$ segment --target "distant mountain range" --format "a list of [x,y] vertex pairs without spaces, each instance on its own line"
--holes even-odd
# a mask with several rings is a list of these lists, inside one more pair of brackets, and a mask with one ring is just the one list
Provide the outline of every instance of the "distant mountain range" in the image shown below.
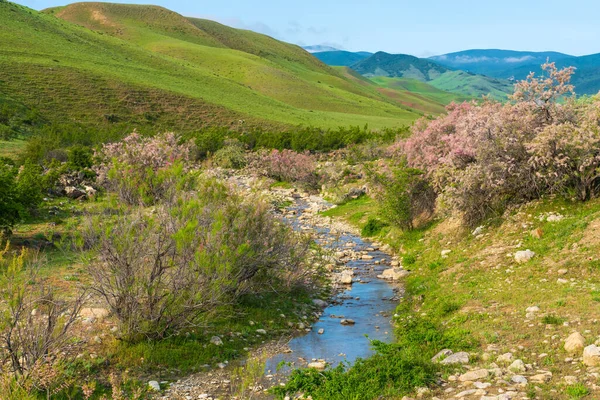
[[479,96],[488,93],[497,98],[502,98],[512,91],[512,82],[525,79],[530,72],[542,73],[540,65],[548,60],[556,63],[559,68],[570,66],[577,67],[571,82],[576,86],[576,93],[580,95],[592,95],[600,92],[600,54],[596,54],[579,57],[554,51],[536,52],[488,49],[475,49],[435,56],[428,58],[418,58],[413,56],[380,52],[373,54],[366,52],[352,52],[333,50],[312,53],[327,65],[338,66],[348,66],[364,76],[373,77],[409,78],[428,83],[440,89],[463,95]]
[[506,98],[508,94],[512,92],[512,84],[507,80],[500,79],[474,74],[443,65],[437,61],[401,54],[392,54],[381,52],[373,54],[365,52],[327,51],[312,54],[328,65],[337,66],[347,66],[367,78],[391,78],[385,83],[389,87],[395,87],[405,81],[393,82],[394,79],[411,79],[426,83],[437,89],[463,96],[472,97],[480,97],[484,95],[489,95],[500,100]]

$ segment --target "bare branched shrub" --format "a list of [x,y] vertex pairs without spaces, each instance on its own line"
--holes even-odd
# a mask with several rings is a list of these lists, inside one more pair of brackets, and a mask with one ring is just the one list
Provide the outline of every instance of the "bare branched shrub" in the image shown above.
[[306,261],[309,241],[303,240],[273,217],[263,203],[252,198],[246,200],[215,181],[202,181],[196,194],[181,194],[178,200],[169,206],[157,206],[154,213],[142,211],[119,217],[113,222],[89,224],[84,243],[97,242],[93,246],[97,257],[90,265],[89,271],[95,282],[93,289],[103,297],[118,320],[121,338],[127,341],[136,341],[145,338],[161,338],[197,326],[202,318],[215,311],[218,306],[234,302],[240,295],[258,290],[268,290],[273,283],[292,285],[302,281],[308,272]]
[[294,182],[304,186],[309,189],[314,189],[318,188],[319,182],[319,177],[316,171],[316,161],[315,157],[308,153],[298,153],[291,150],[274,150],[270,151],[263,151],[255,153],[250,164],[251,169],[262,175],[281,181]]
[[85,291],[80,291],[73,299],[67,299],[57,296],[56,291],[41,282],[38,273],[41,263],[40,258],[23,250],[17,255],[8,255],[8,245],[0,253],[0,293],[2,300],[0,326],[0,367],[6,379],[3,384],[5,390],[10,390],[11,382],[26,392],[44,391],[51,395],[63,389],[69,384],[61,372],[63,363],[70,353],[69,348],[72,339],[71,330],[85,298]]

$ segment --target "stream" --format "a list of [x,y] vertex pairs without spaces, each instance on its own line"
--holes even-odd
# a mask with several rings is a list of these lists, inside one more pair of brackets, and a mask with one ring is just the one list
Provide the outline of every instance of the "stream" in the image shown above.
[[[295,199],[294,205],[288,208],[283,219],[296,230],[310,230],[314,233],[315,239],[321,246],[333,252],[351,251],[354,256],[343,259],[343,268],[354,270],[353,285],[345,285],[324,310],[319,320],[313,324],[309,333],[292,338],[288,345],[291,352],[278,354],[268,359],[266,365],[267,374],[275,373],[279,364],[283,361],[287,364],[276,373],[285,375],[291,368],[305,366],[312,361],[323,360],[329,365],[335,366],[344,361],[352,363],[358,358],[365,358],[372,354],[370,340],[389,342],[393,340],[393,328],[391,319],[398,301],[397,286],[387,281],[377,278],[385,269],[390,268],[391,257],[357,235],[347,232],[332,232],[331,228],[323,223],[314,224],[313,213],[308,209],[309,203],[304,199]],[[354,319],[355,325],[342,325],[341,319]]]

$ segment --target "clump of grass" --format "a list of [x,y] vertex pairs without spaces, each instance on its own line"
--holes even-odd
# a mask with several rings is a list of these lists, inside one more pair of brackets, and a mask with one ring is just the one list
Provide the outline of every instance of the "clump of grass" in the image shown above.
[[583,384],[582,383],[578,383],[567,387],[565,391],[568,396],[572,399],[581,399],[585,397],[590,394],[590,390]]
[[549,325],[561,325],[564,321],[564,319],[551,314],[547,315],[545,315],[542,319],[542,323]]
[[370,217],[367,222],[364,226],[361,231],[361,235],[367,237],[372,237],[378,235],[388,224],[375,218]]

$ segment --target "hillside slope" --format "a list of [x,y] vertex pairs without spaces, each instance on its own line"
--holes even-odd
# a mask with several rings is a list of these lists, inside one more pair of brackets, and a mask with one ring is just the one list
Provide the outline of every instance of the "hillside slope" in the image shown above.
[[[40,13],[8,2],[0,2],[0,92],[23,105],[37,109],[51,120],[97,125],[125,124],[129,128],[192,130],[207,125],[235,126],[243,120],[247,125],[286,126],[302,124],[329,127],[368,124],[372,127],[395,126],[409,123],[420,115],[398,106],[372,88],[358,86],[301,49],[252,32],[235,30],[212,22],[188,19],[160,7],[93,3],[77,4]],[[248,53],[236,50],[234,44],[240,48],[248,48]],[[63,20],[49,14],[62,15]]]
[[[575,87],[575,92],[579,95],[596,95],[600,90],[600,54],[593,54],[585,56],[560,59],[556,63],[557,67],[562,68],[572,66],[576,68],[573,76],[571,82]],[[538,64],[530,64],[515,68],[507,69],[496,73],[501,77],[513,77],[516,79],[525,79],[530,72],[535,72],[537,76],[543,72]]]
[[402,54],[397,55],[380,52],[351,66],[353,69],[367,77],[379,77],[412,79],[425,82],[438,89],[462,96],[473,97],[480,97],[484,95],[489,95],[493,98],[501,100],[506,98],[513,89],[510,81],[474,74],[459,70],[454,70],[432,61]]
[[369,77],[372,76],[397,77],[410,78],[424,81],[428,81],[434,79],[443,73],[448,71],[449,69],[441,65],[425,59],[421,59],[413,56],[402,54],[391,54],[383,52],[378,52],[371,56],[351,66],[352,68],[361,74]]

